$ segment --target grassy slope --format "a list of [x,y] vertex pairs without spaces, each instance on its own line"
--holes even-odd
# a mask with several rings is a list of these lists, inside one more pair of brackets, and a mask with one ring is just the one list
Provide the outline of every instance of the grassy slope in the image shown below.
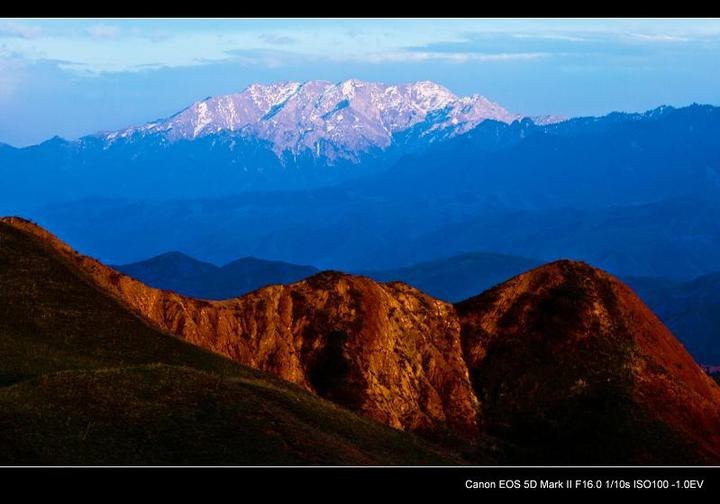
[[458,462],[455,458],[408,434],[396,431],[356,415],[271,376],[239,366],[229,360],[156,331],[108,295],[100,291],[35,238],[0,222],[0,448],[0,464],[205,464],[418,464]]

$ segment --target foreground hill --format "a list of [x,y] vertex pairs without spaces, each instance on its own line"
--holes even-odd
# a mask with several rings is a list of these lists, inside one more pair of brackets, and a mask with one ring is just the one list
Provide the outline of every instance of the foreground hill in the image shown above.
[[[116,267],[121,271],[151,286],[174,291],[185,295],[209,299],[225,299],[241,295],[266,285],[298,281],[318,271],[314,268],[294,265],[276,261],[265,261],[249,258],[238,260],[222,268],[199,261],[180,253],[168,253],[142,262]],[[712,273],[687,282],[665,278],[628,276],[622,278],[658,316],[699,362],[710,365],[720,363],[720,345],[717,334],[720,323],[720,275]],[[419,263],[403,268],[384,270],[369,270],[361,273],[378,281],[402,281],[444,301],[455,302],[469,298],[510,278],[540,265],[538,261],[510,255],[476,252],[433,261]]]
[[541,455],[541,459],[567,463],[581,458],[587,463],[611,463],[618,460],[631,460],[638,463],[716,460],[720,457],[720,389],[692,359],[683,347],[629,288],[608,274],[582,263],[560,261],[528,272],[476,297],[458,304],[466,360],[478,398],[483,405],[485,425],[488,432],[513,441]]
[[[74,251],[40,228],[20,219],[6,219],[4,228],[43,249],[46,254],[138,314],[146,323],[254,368],[269,371],[327,399],[392,426],[438,440],[465,439],[465,452],[478,461],[491,447],[501,461],[515,463],[717,463],[720,459],[720,389],[697,365],[681,345],[627,286],[605,273],[580,262],[560,261],[539,267],[453,307],[401,283],[380,284],[368,278],[327,271],[293,284],[267,287],[237,299],[219,302],[201,301],[146,286]],[[72,314],[71,295],[58,306]],[[35,272],[26,279],[44,278],[43,272]]]
[[147,260],[114,267],[119,271],[139,280],[150,286],[174,291],[187,296],[213,300],[219,300],[237,297],[262,287],[273,284],[288,283],[300,280],[318,272],[316,268],[309,266],[296,265],[279,261],[269,261],[250,257],[238,259],[221,267],[205,262],[199,261],[179,252],[171,252],[154,257]]
[[460,459],[412,436],[354,414],[286,382],[242,366],[222,356],[190,344],[161,331],[136,315],[61,252],[69,250],[41,233],[27,233],[27,223],[16,220],[0,221],[0,424],[0,464],[432,464],[456,462]]
[[88,277],[98,288],[110,294],[158,329],[175,335],[189,342],[229,357],[239,363],[271,373],[394,427],[413,430],[439,432],[447,428],[465,434],[477,434],[477,405],[462,357],[459,328],[452,305],[438,301],[404,284],[380,284],[367,278],[332,272],[324,272],[296,284],[269,286],[240,298],[215,302],[188,298],[172,292],[151,288],[88,257],[80,255],[43,229],[21,219],[5,219],[9,226],[32,237],[81,274]]

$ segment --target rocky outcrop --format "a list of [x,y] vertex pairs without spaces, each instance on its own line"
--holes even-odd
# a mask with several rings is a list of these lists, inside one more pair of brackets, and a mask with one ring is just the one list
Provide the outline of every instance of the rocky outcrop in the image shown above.
[[581,458],[587,463],[614,463],[618,460],[671,463],[720,461],[720,390],[693,360],[684,348],[630,289],[615,278],[584,263],[560,260],[516,277],[478,296],[458,304],[465,357],[483,412],[488,432],[528,446],[534,445],[547,461],[572,462]]
[[236,299],[214,302],[192,299],[167,291],[151,288],[88,257],[79,254],[46,231],[23,219],[11,218],[2,221],[35,235],[45,245],[58,251],[95,284],[108,291],[141,316],[159,328],[195,344],[225,355],[242,364],[273,373],[306,389],[396,428],[436,434],[447,429],[468,436],[478,433],[477,404],[462,355],[459,324],[452,305],[434,299],[409,286],[400,283],[380,284],[367,278],[332,272],[320,273],[306,280],[285,286],[270,286]]

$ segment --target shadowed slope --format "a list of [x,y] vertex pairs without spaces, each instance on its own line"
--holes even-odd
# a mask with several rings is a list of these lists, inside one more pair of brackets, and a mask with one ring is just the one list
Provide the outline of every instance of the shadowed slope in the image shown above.
[[297,389],[260,377],[256,379],[241,377],[228,378],[186,367],[151,365],[139,367],[67,371],[48,375],[0,389],[0,464],[12,464],[231,465],[328,464],[434,464],[463,463],[460,458],[430,445],[407,433],[391,429]]
[[701,276],[686,282],[662,278],[630,277],[625,280],[646,302],[666,325],[687,347],[692,354],[701,364],[720,366],[720,339],[718,335],[720,327],[720,274],[715,273]]

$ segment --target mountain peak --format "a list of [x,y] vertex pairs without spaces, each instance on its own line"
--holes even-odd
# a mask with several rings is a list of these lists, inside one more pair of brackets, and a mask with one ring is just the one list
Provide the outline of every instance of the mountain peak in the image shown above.
[[307,150],[316,157],[324,156],[331,160],[340,158],[357,161],[360,154],[374,148],[387,148],[392,144],[394,135],[419,124],[427,131],[446,130],[448,136],[464,133],[486,119],[509,123],[522,117],[479,95],[459,97],[440,84],[430,81],[391,85],[348,78],[338,83],[316,80],[303,82],[287,81],[268,84],[253,83],[239,93],[208,98],[197,102],[167,119],[148,123],[143,126],[105,134],[104,139],[111,142],[137,135],[160,135],[170,141],[185,140],[226,132],[270,142],[274,151],[279,157],[286,153],[297,155]]
[[[544,457],[565,461],[573,460],[575,450],[584,450],[590,435],[598,443],[589,456],[594,464],[625,457],[641,461],[660,456],[669,464],[691,450],[711,459],[720,457],[720,441],[707,428],[720,419],[716,408],[720,401],[720,390],[695,362],[680,343],[628,286],[607,273],[582,262],[561,260],[535,268],[473,298],[455,305],[461,321],[466,360],[479,397],[483,398],[486,425],[490,432],[522,439],[532,439]],[[607,416],[610,401],[617,414]],[[537,437],[540,424],[549,429]],[[656,442],[654,455],[647,447]]]
[[268,111],[273,107],[282,103],[299,90],[302,85],[300,82],[292,81],[286,81],[277,83],[265,85],[256,83],[249,86],[241,94],[248,93],[253,101],[261,110]]

